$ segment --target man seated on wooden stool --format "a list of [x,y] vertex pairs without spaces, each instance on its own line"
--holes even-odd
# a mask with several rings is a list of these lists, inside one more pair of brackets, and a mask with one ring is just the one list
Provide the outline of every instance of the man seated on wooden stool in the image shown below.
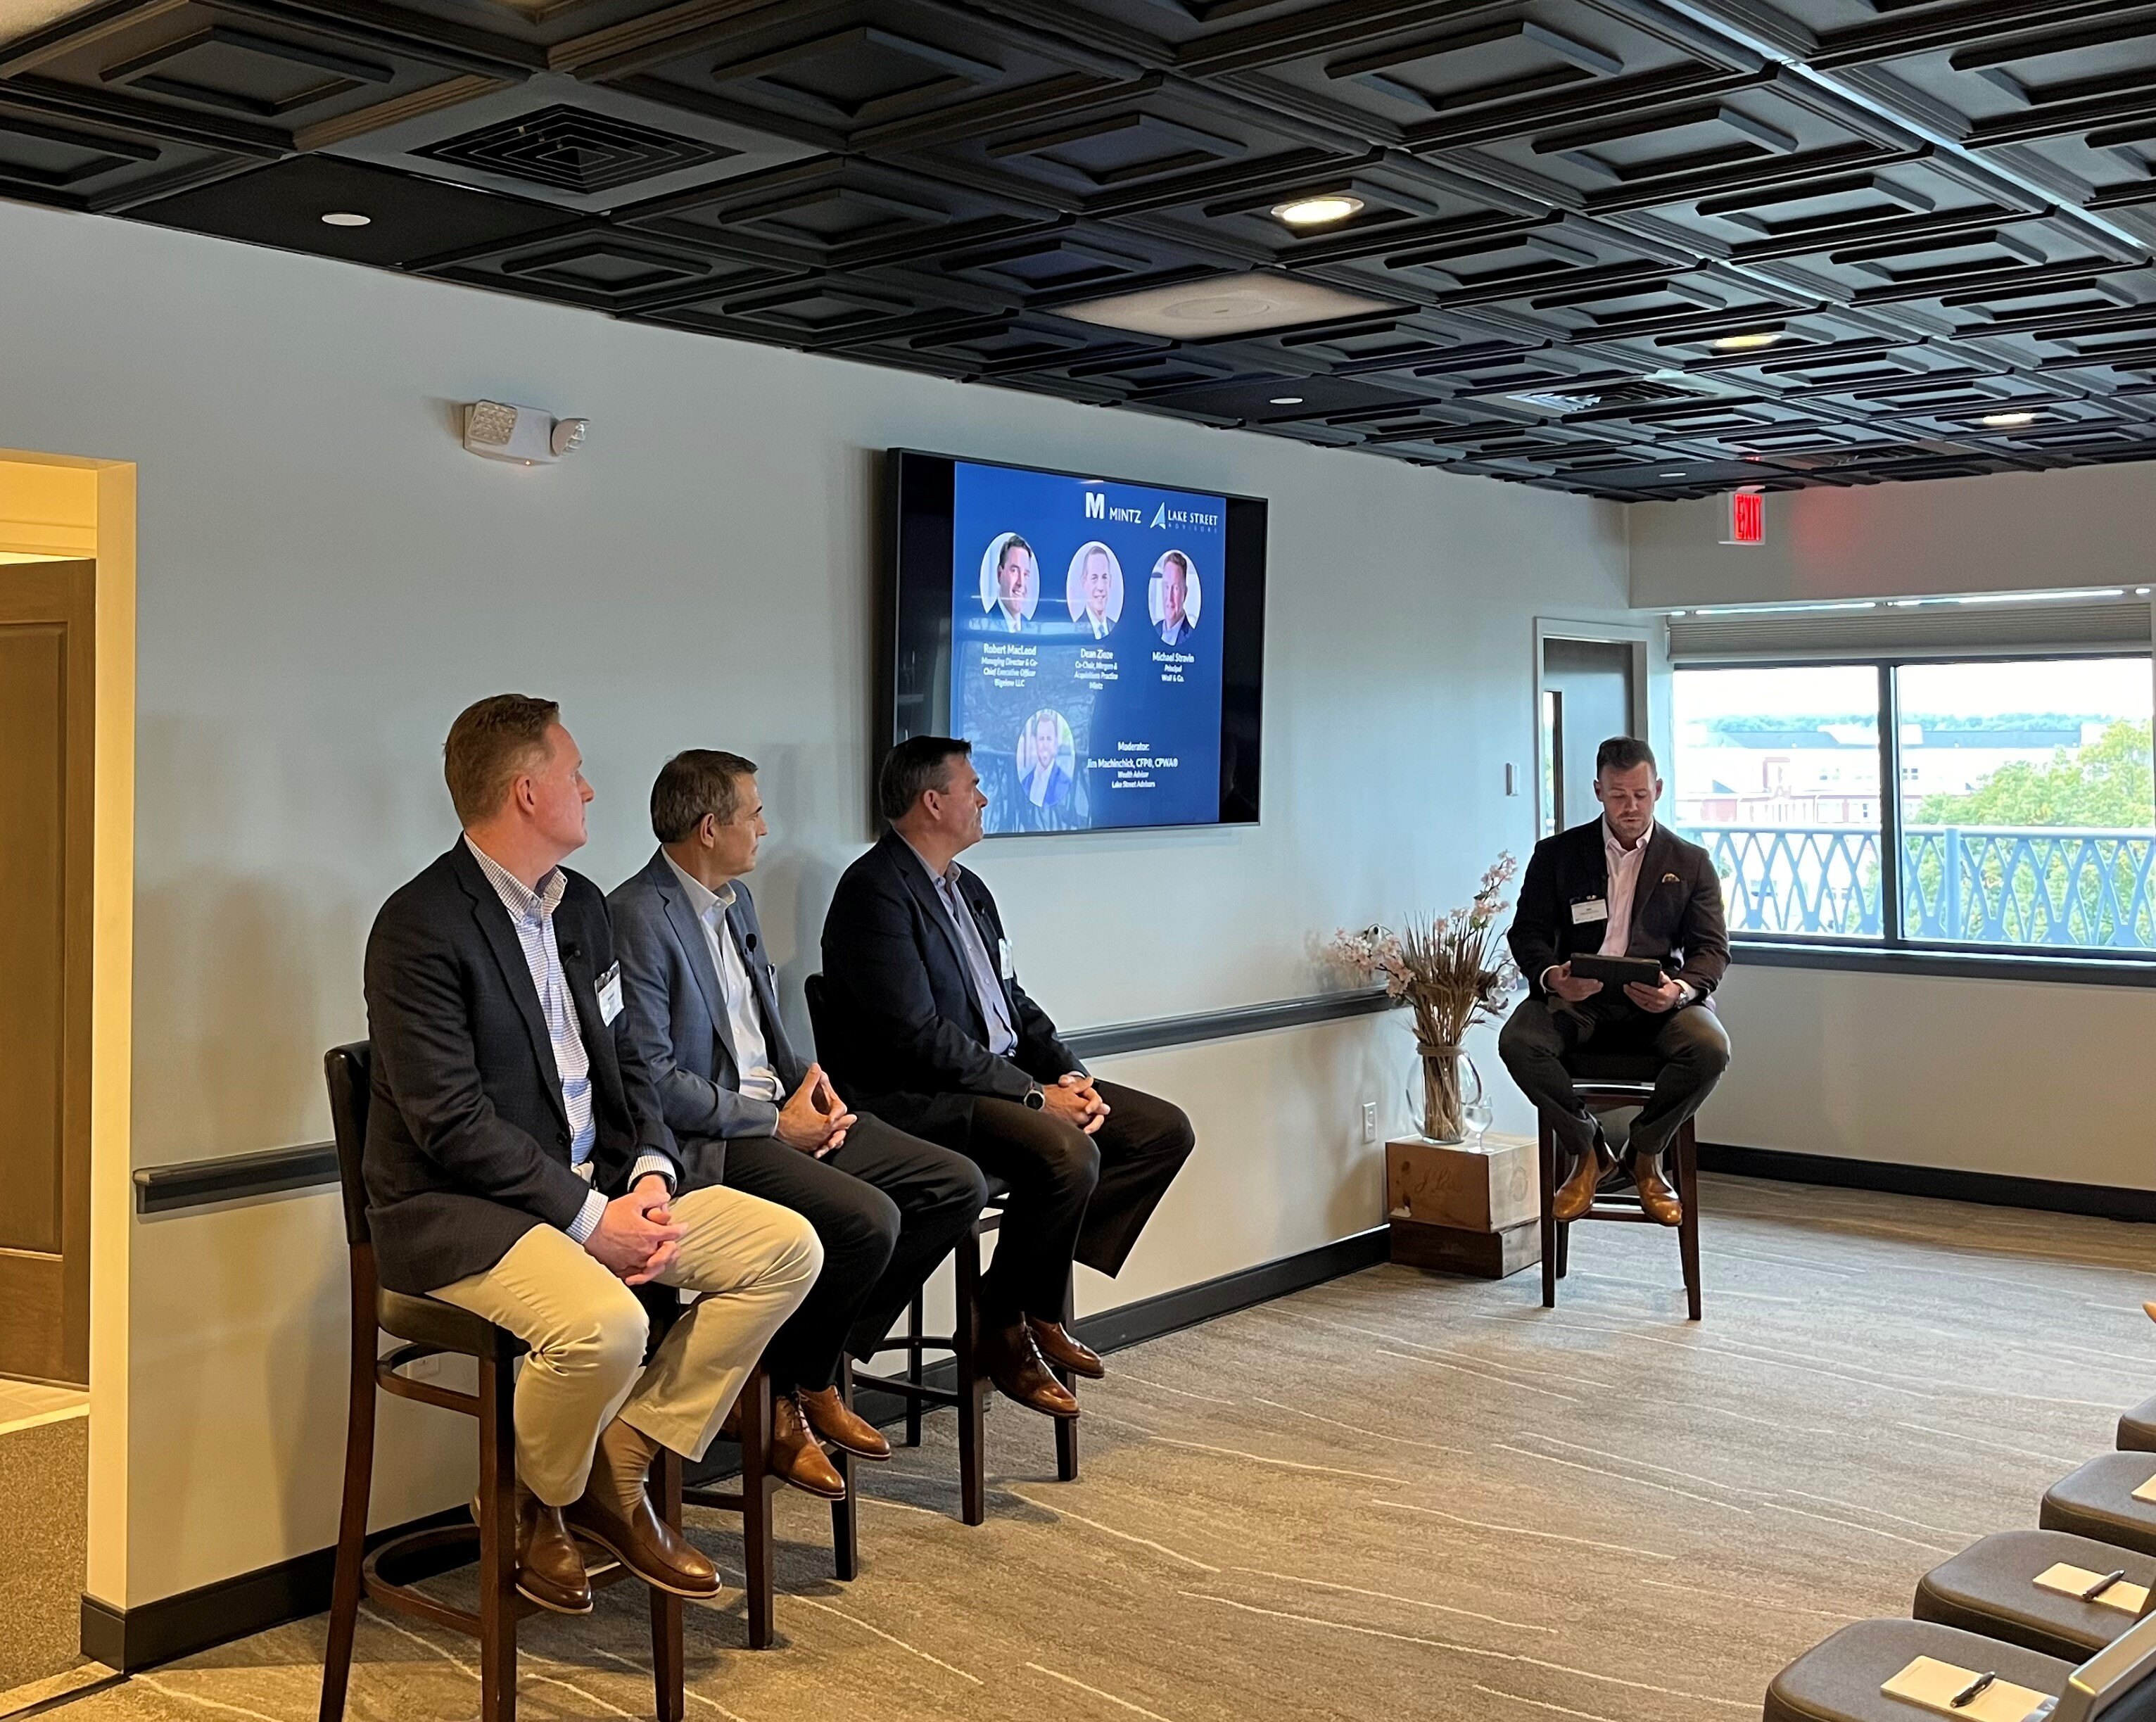
[[[1578,1051],[1649,1056],[1660,1063],[1652,1092],[1630,1132],[1632,1175],[1645,1212],[1666,1226],[1681,1222],[1681,1205],[1662,1172],[1662,1155],[1679,1128],[1697,1112],[1728,1067],[1730,1044],[1709,1000],[1730,959],[1721,887],[1708,852],[1657,825],[1652,815],[1663,786],[1648,745],[1633,738],[1613,738],[1599,746],[1594,789],[1604,815],[1537,843],[1523,879],[1508,943],[1530,990],[1501,1031],[1500,1054],[1516,1082],[1548,1118],[1560,1144],[1576,1158],[1573,1169],[1553,1200],[1555,1219],[1569,1222],[1588,1211],[1598,1186],[1617,1164],[1597,1120],[1583,1105],[1565,1061]],[[1663,970],[1659,985],[1632,983],[1609,993],[1601,981],[1573,975],[1570,958],[1581,954],[1654,959]]]
[[[823,1259],[817,1235],[801,1216],[740,1191],[716,1188],[674,1195],[680,1165],[648,1069],[629,1036],[606,906],[596,886],[560,864],[584,842],[590,788],[554,702],[505,694],[480,701],[456,718],[445,744],[445,777],[465,835],[382,906],[367,944],[364,984],[373,1060],[363,1170],[381,1280],[389,1289],[454,1303],[515,1334],[530,1348],[515,1385],[516,1588],[535,1604],[562,1613],[589,1612],[593,1596],[576,1537],[598,1543],[650,1586],[705,1599],[720,1588],[712,1563],[653,1510],[644,1479],[660,1448],[701,1459],[771,1336],[808,1294]],[[649,1319],[632,1287],[654,1282],[698,1294],[645,1364]]]
[[825,1266],[812,1293],[774,1336],[765,1360],[774,1391],[772,1468],[793,1486],[829,1498],[843,1498],[845,1485],[820,1444],[824,1440],[864,1460],[889,1459],[889,1442],[843,1402],[836,1384],[844,1354],[871,1357],[922,1283],[971,1227],[987,1197],[983,1174],[966,1157],[847,1109],[821,1067],[797,1051],[778,1007],[774,976],[747,881],[767,829],[754,763],[732,753],[698,749],[679,753],[661,769],[651,792],[651,825],[661,846],[648,864],[609,896],[632,1032],[654,1075],[662,1107],[688,1167],[687,1189],[721,1182],[807,1216],[824,1246]]
[[825,981],[841,1003],[839,1045],[824,1050],[866,1113],[963,1153],[1009,1186],[996,1250],[980,1287],[985,1371],[1004,1396],[1053,1418],[1075,1418],[1079,1403],[1052,1370],[1098,1380],[1101,1360],[1063,1325],[1072,1261],[1116,1275],[1196,1143],[1188,1117],[1171,1102],[1093,1077],[1060,1038],[1054,1022],[1021,985],[994,897],[956,857],[982,840],[985,797],[966,740],[918,735],[894,747],[880,768],[878,802],[889,829],[840,878],[826,917],[822,941]]

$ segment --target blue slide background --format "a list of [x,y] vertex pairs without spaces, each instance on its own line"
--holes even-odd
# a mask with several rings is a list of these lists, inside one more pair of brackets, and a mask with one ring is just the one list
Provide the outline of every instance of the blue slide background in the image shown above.
[[[952,639],[951,704],[952,732],[968,740],[989,801],[983,821],[989,834],[1207,824],[1219,820],[1226,501],[1220,496],[959,461],[954,464]],[[1035,807],[1024,793],[1015,753],[1022,727],[1043,707],[1060,712],[1072,733],[1070,791],[1056,807]],[[982,558],[993,541],[1015,531],[1033,546],[1039,569],[1039,603],[1024,628],[1014,635],[1000,611],[984,613],[980,594]],[[1107,545],[1122,566],[1123,609],[1113,630],[1096,644],[1086,622],[1071,620],[1065,594],[1069,564],[1080,547],[1095,539]],[[1200,599],[1197,625],[1173,649],[1149,619],[1148,589],[1155,562],[1169,548],[1182,551],[1195,567]]]

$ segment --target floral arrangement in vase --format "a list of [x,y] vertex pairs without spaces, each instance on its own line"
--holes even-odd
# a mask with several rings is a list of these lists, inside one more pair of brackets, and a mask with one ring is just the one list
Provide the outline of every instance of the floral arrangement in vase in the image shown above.
[[[1518,864],[1508,851],[1486,870],[1471,903],[1441,916],[1409,920],[1399,933],[1378,926],[1355,933],[1340,930],[1327,948],[1327,955],[1352,972],[1383,984],[1389,998],[1409,1005],[1424,1073],[1424,1114],[1422,1133],[1433,1141],[1459,1142],[1466,1136],[1465,1110],[1480,1098],[1481,1081],[1461,1046],[1470,1028],[1499,1016],[1520,979],[1504,943],[1500,921],[1512,906],[1505,891],[1517,874]],[[1472,1101],[1463,1091],[1462,1066],[1475,1087]]]

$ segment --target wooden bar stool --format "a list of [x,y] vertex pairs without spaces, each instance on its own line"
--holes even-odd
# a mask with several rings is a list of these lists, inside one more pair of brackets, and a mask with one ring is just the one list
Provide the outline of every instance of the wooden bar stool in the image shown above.
[[[514,1335],[454,1305],[380,1288],[367,1221],[362,1168],[371,1075],[370,1047],[364,1041],[333,1049],[325,1057],[350,1254],[352,1334],[347,1441],[329,1634],[319,1712],[321,1722],[341,1722],[361,1601],[470,1635],[480,1642],[481,1722],[513,1722],[516,1702],[516,1622],[538,1610],[514,1588],[515,1447],[512,1409],[513,1370],[526,1348]],[[475,1416],[480,1435],[479,1519],[475,1528],[449,1525],[366,1546],[378,1391]],[[660,1722],[681,1722],[685,1707],[682,1600],[654,1589],[650,1592],[656,1708]],[[414,1581],[458,1565],[457,1550],[475,1551],[479,1565],[477,1612],[456,1608],[417,1589]],[[467,1394],[400,1374],[411,1363],[444,1354],[471,1357],[478,1365],[478,1392]],[[664,1451],[654,1468],[654,1508],[670,1526],[680,1524],[680,1460]],[[588,1573],[595,1589],[634,1576],[611,1556],[584,1545]],[[405,1342],[385,1356],[379,1354],[382,1332]]]
[[[883,1349],[905,1353],[904,1374],[894,1377],[850,1372],[849,1380],[901,1396],[906,1402],[904,1445],[919,1447],[924,1412],[930,1407],[948,1406],[958,1410],[962,1519],[971,1526],[985,1521],[984,1423],[993,1383],[977,1364],[982,1334],[979,1305],[982,1238],[999,1228],[1009,1186],[989,1176],[988,1203],[966,1236],[955,1246],[957,1332],[947,1337],[926,1334],[923,1296],[916,1291],[903,1335],[889,1339]],[[819,1050],[837,1043],[828,1025],[832,1006],[820,974],[804,979],[804,995]],[[1058,1480],[1075,1481],[1079,1474],[1078,1430],[1075,1418],[1055,1423]],[[948,1389],[927,1381],[926,1352],[950,1351],[957,1382]],[[1076,1382],[1069,1372],[1055,1368],[1056,1378],[1075,1394]],[[1073,1289],[1066,1285],[1064,1319],[1073,1313]],[[842,1454],[839,1468],[851,1486],[852,1467]]]
[[[991,1177],[988,1205],[955,1247],[957,1332],[948,1336],[925,1333],[925,1298],[917,1291],[911,1304],[904,1333],[886,1341],[886,1349],[901,1351],[906,1356],[903,1375],[855,1375],[857,1382],[902,1396],[906,1401],[904,1445],[919,1447],[924,1412],[932,1406],[953,1406],[957,1411],[962,1520],[974,1526],[985,1522],[985,1416],[993,1383],[978,1363],[982,1333],[979,1299],[981,1238],[999,1228],[1006,1187]],[[1076,1419],[1059,1419],[1055,1426],[1058,1480],[1075,1481],[1079,1474],[1078,1427]],[[951,1352],[956,1385],[949,1389],[927,1381],[927,1353]],[[1075,1394],[1077,1382],[1069,1372],[1051,1367],[1059,1380]],[[1069,1317],[1070,1295],[1066,1290],[1065,1318]]]
[[[1653,1059],[1588,1051],[1566,1061],[1584,1105],[1595,1113],[1642,1105],[1652,1094],[1656,1067]],[[1690,1320],[1702,1319],[1698,1231],[1697,1138],[1693,1121],[1688,1118],[1672,1138],[1670,1159],[1683,1218],[1676,1229]],[[1570,1222],[1558,1222],[1553,1211],[1561,1178],[1559,1141],[1546,1114],[1538,1119],[1543,1288],[1543,1307],[1555,1308],[1557,1282],[1568,1273]],[[1630,1190],[1599,1191],[1582,1219],[1655,1224]]]

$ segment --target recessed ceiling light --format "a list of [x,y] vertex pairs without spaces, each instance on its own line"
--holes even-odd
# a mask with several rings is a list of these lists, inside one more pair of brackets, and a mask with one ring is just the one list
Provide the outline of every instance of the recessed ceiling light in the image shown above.
[[1296,199],[1271,207],[1270,214],[1291,228],[1306,228],[1322,226],[1343,220],[1361,212],[1365,206],[1363,199],[1344,193],[1329,193]]
[[1672,479],[1681,478],[1686,475],[1685,472],[1681,470],[1662,472],[1658,475],[1666,479]]
[[362,228],[371,224],[372,218],[367,214],[352,212],[331,212],[324,213],[321,218],[323,224],[339,228]]
[[2146,596],[2150,595],[2151,589],[2145,586],[2134,589],[2135,595]]
[[1252,271],[1116,295],[1058,308],[1058,316],[1095,325],[1182,340],[1201,340],[1333,321],[1395,308],[1388,301],[1346,292],[1300,276]]
[[1712,348],[1719,351],[1745,351],[1771,346],[1784,337],[1784,331],[1760,331],[1738,334],[1714,339],[1708,343]]
[[1984,415],[1980,421],[1983,425],[1992,428],[2008,428],[2028,424],[2041,416],[2035,411],[2020,410],[2004,412]]
[[1296,395],[1286,395],[1270,398],[1269,404],[1285,406],[1301,404],[1304,403],[1305,397]]

